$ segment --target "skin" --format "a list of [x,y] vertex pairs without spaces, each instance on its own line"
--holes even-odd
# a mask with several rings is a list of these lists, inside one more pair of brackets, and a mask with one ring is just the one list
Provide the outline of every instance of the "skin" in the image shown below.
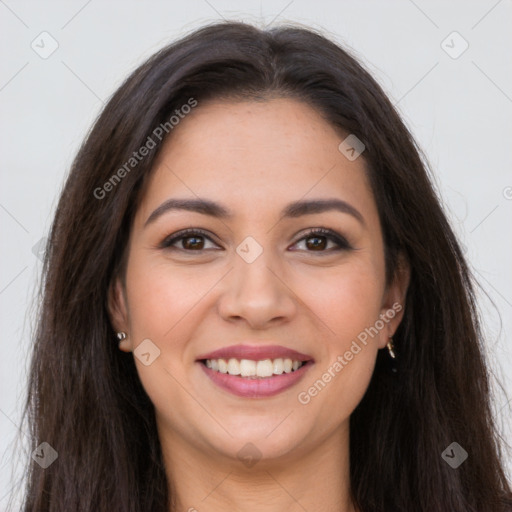
[[[305,406],[296,398],[324,374],[362,332],[397,303],[403,305],[410,274],[406,268],[386,286],[383,239],[377,209],[366,175],[364,157],[349,161],[337,148],[345,136],[308,105],[292,99],[272,99],[258,102],[213,101],[201,104],[181,121],[163,147],[135,217],[130,237],[124,287],[120,279],[114,280],[108,301],[113,327],[128,334],[119,349],[132,352],[144,339],[150,339],[161,353],[148,367],[135,357],[139,378],[155,407],[158,429],[171,491],[176,498],[175,510],[209,512],[222,511],[355,511],[349,492],[349,417],[367,390],[379,348],[383,349],[402,318],[403,308],[347,363]],[[259,399],[237,397],[213,384],[195,360],[201,354],[250,340],[252,344],[279,344],[310,355],[316,361],[298,384],[274,397]],[[149,215],[168,198],[211,199],[232,210],[234,217],[228,220],[183,210],[171,210],[144,227]],[[291,218],[280,218],[280,210],[293,200],[339,198],[355,207],[364,218],[364,224],[349,214],[334,210]],[[164,239],[184,228],[203,228],[211,237],[176,241],[172,250],[157,247]],[[328,227],[347,239],[352,248],[333,251],[337,243],[305,233],[309,228]],[[253,263],[247,263],[235,250],[248,235],[254,238],[264,251]],[[236,455],[247,443],[255,445],[262,458],[249,468]]]

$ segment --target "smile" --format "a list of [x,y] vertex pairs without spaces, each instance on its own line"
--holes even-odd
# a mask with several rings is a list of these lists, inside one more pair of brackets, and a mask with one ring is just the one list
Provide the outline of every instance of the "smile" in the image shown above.
[[224,348],[201,356],[196,360],[204,372],[215,385],[237,396],[248,398],[264,398],[273,396],[283,392],[299,382],[315,361],[309,356],[281,346],[258,346],[238,345]]
[[284,373],[291,373],[299,369],[303,365],[302,361],[294,360],[287,358],[277,358],[273,360],[269,359],[256,361],[248,359],[239,359],[232,358],[227,361],[224,359],[209,359],[205,360],[206,367],[218,372],[231,375],[239,375],[246,378],[267,378],[276,375],[280,375]]

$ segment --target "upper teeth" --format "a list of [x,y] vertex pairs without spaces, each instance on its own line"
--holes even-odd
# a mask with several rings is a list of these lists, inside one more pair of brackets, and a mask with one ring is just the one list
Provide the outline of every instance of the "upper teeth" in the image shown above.
[[239,360],[231,357],[229,360],[221,359],[207,359],[205,363],[207,367],[215,371],[232,375],[239,375],[243,377],[269,377],[274,374],[279,375],[283,373],[289,373],[298,369],[303,363],[297,360],[278,358],[273,360],[268,359],[257,361],[245,359]]

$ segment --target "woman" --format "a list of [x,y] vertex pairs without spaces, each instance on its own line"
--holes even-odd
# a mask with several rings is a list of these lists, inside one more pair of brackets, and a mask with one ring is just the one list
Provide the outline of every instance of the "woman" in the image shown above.
[[174,511],[263,510],[367,512],[503,512],[511,506],[510,490],[500,458],[498,435],[491,416],[488,380],[470,273],[459,244],[443,213],[415,143],[381,88],[347,52],[314,31],[298,28],[278,28],[264,31],[243,23],[225,22],[202,28],[158,52],[132,74],[109,101],[77,155],[59,203],[46,252],[44,295],[35,342],[27,407],[34,449],[29,472],[24,511]]

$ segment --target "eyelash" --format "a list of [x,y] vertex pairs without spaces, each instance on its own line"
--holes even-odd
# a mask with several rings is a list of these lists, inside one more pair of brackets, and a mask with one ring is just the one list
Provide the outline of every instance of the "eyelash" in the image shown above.
[[[324,237],[336,243],[338,247],[334,249],[330,249],[319,251],[305,251],[310,252],[330,253],[345,250],[345,251],[353,249],[346,239],[332,230],[327,228],[319,227],[321,228],[312,228],[305,233],[301,238],[294,243],[294,245],[303,240],[317,236]],[[213,241],[207,232],[199,228],[189,228],[169,236],[164,239],[159,246],[160,249],[175,250],[175,249],[190,253],[198,252],[199,253],[209,249],[192,250],[184,249],[185,248],[172,247],[173,244],[181,240],[197,235],[204,237],[213,242]]]

